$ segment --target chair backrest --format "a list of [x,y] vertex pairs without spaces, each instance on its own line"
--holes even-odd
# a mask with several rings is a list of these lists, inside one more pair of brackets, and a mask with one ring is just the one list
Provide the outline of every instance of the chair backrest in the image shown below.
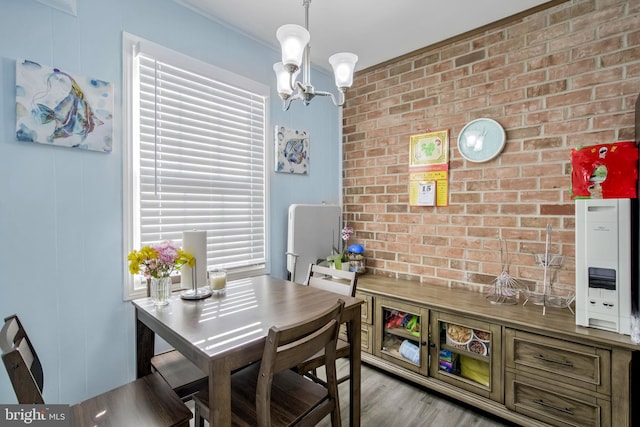
[[6,318],[2,329],[0,332],[0,347],[2,351],[2,358],[18,400],[19,404],[45,404],[42,396],[43,384],[43,372],[41,363],[17,315],[13,315]]
[[357,281],[357,274],[351,271],[337,270],[315,264],[310,264],[306,284],[309,286],[314,287],[348,296],[355,296]]
[[267,337],[260,367],[256,392],[256,409],[258,425],[270,425],[271,416],[270,411],[270,392],[274,375],[285,370],[296,367],[300,363],[322,350],[325,352],[327,371],[327,396],[319,406],[327,409],[325,415],[331,411],[331,407],[337,405],[337,381],[335,361],[336,357],[336,346],[341,316],[345,302],[339,299],[331,308],[302,322],[290,326],[278,328],[272,326]]

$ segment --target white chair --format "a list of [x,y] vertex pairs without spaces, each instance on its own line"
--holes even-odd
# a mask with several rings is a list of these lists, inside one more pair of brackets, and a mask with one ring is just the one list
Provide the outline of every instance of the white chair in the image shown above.
[[[347,296],[355,296],[357,281],[357,276],[355,272],[334,269],[314,264],[310,264],[306,284],[310,286]],[[325,361],[324,354],[318,353],[297,366],[296,371],[321,384],[326,382],[317,375],[317,369],[323,366]],[[336,353],[338,358],[348,358],[350,353],[350,344],[348,340],[349,332],[347,329],[339,335]],[[338,384],[350,379],[348,374],[338,379]]]

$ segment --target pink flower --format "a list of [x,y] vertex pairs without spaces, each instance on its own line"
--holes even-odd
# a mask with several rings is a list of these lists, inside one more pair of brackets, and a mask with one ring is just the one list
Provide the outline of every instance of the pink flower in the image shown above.
[[178,254],[177,247],[170,241],[165,240],[159,244],[152,246],[158,254],[158,258],[161,264],[170,265],[174,264],[175,260],[178,258]]
[[349,240],[354,231],[353,227],[347,226],[346,226],[342,229],[341,234],[342,240],[346,241],[345,242]]

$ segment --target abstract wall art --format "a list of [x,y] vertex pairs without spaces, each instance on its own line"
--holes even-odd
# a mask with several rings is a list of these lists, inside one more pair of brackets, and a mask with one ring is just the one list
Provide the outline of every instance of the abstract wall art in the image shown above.
[[309,136],[306,131],[300,131],[287,128],[283,126],[275,126],[276,172],[294,174],[309,174]]
[[112,152],[113,130],[114,92],[113,84],[100,80],[67,72],[60,69],[40,64],[33,61],[18,59],[16,63],[16,136],[19,141],[35,142],[51,145],[98,151],[107,153]]

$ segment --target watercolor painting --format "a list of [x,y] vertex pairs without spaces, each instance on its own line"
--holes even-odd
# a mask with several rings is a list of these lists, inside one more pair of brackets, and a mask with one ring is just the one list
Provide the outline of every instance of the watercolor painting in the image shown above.
[[16,63],[16,136],[19,141],[36,142],[43,144],[98,151],[107,153],[112,152],[113,130],[114,92],[113,84],[100,80],[69,73],[56,68],[40,64],[33,61],[18,59]]
[[287,128],[283,126],[275,126],[276,172],[295,174],[303,174],[307,175],[309,172],[309,136],[306,131],[300,131]]

